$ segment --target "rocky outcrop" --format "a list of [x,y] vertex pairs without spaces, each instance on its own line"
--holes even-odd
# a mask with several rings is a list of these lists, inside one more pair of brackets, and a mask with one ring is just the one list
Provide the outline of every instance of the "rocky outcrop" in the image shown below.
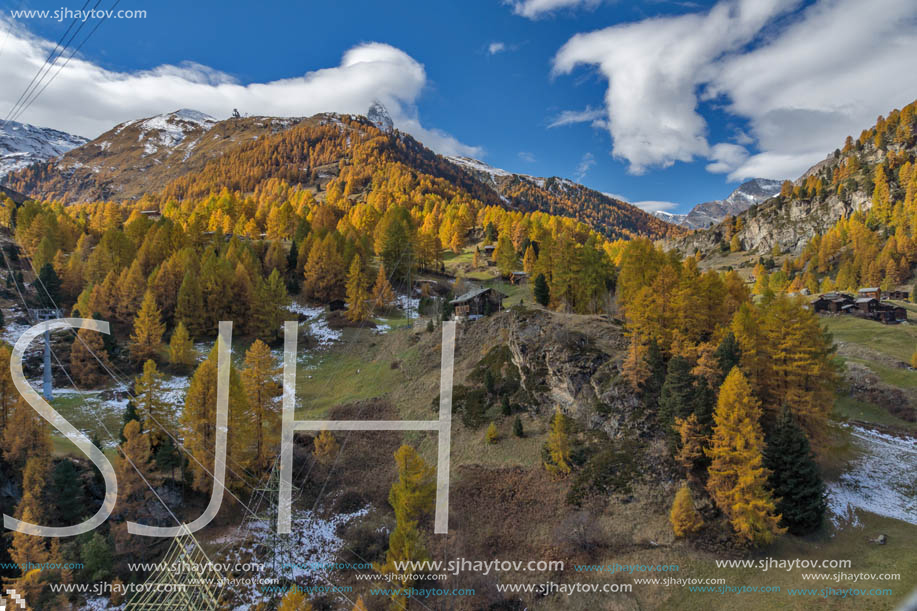
[[[843,200],[834,194],[819,202],[807,199],[786,201],[779,197],[773,198],[763,204],[751,207],[741,217],[744,226],[737,234],[744,250],[763,254],[769,252],[776,244],[783,251],[798,254],[815,234],[823,233],[841,219],[858,210],[867,210],[871,205],[871,200],[862,192],[855,192]],[[721,224],[704,231],[696,232],[683,238],[663,241],[661,245],[668,250],[674,248],[687,255],[694,252],[709,253],[727,243],[725,226]]]

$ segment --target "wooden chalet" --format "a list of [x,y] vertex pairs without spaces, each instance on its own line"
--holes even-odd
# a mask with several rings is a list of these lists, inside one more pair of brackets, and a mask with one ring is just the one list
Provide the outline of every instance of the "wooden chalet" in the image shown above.
[[510,276],[510,282],[514,285],[523,284],[528,281],[529,273],[522,271],[513,271]]
[[864,288],[860,288],[858,291],[858,298],[874,298],[879,301],[882,297],[882,290],[878,287],[868,287]]
[[817,313],[830,313],[835,314],[845,312],[845,306],[848,310],[854,306],[854,298],[850,295],[839,293],[827,293],[818,297],[811,302],[812,310]]
[[469,291],[450,302],[454,309],[455,318],[476,317],[485,316],[501,310],[502,308],[502,300],[507,296],[493,288],[489,287]]
[[907,301],[909,298],[909,292],[902,290],[889,290],[884,293],[884,299],[891,300]]
[[868,288],[858,291],[859,296],[855,298],[850,295],[842,293],[828,293],[821,295],[810,302],[810,306],[815,313],[824,314],[848,314],[888,324],[894,324],[907,320],[907,312],[905,308],[893,304],[887,301],[881,301],[872,295],[877,289]]

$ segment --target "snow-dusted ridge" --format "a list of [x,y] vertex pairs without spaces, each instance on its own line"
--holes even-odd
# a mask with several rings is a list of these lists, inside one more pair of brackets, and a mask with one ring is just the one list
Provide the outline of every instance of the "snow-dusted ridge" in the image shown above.
[[46,161],[52,158],[60,156],[69,151],[88,142],[86,138],[47,128],[10,121],[0,123],[0,180],[11,172],[19,170],[35,163]]

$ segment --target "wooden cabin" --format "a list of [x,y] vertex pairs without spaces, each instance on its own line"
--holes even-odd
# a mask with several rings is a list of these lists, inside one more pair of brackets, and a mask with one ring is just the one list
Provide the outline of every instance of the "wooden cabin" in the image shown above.
[[882,297],[882,290],[878,287],[867,287],[865,288],[860,288],[858,291],[858,298],[873,298],[879,301]]
[[454,309],[455,318],[474,317],[486,316],[502,309],[502,300],[507,296],[491,287],[469,291],[450,302]]
[[902,290],[889,290],[884,293],[884,298],[890,300],[908,301],[910,292]]
[[527,282],[529,275],[527,272],[521,271],[513,271],[510,276],[510,280],[511,284],[516,285],[523,284]]

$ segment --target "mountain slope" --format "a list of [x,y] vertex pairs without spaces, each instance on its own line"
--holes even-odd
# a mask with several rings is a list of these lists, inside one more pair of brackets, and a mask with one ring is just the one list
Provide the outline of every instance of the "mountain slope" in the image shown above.
[[56,130],[11,121],[0,123],[0,182],[8,174],[26,167],[32,164],[46,161],[52,158],[57,157],[87,142],[85,138]]
[[564,178],[554,177],[543,178],[509,172],[468,157],[448,157],[449,161],[474,175],[478,180],[494,189],[509,206],[526,211],[539,211],[578,219],[610,238],[625,238],[639,236],[656,236],[679,235],[683,232],[663,219],[658,218],[632,205]]
[[[761,204],[753,205],[735,218],[732,224],[721,222],[705,230],[667,242],[667,246],[677,248],[684,252],[698,251],[705,255],[727,247],[735,236],[742,249],[763,254],[775,249],[800,254],[813,238],[826,233],[841,221],[858,213],[868,216],[870,231],[879,229],[888,234],[907,227],[893,217],[906,213],[913,206],[917,187],[912,171],[917,153],[917,101],[880,119],[875,126],[865,129],[856,140],[849,135],[842,149],[837,149],[811,168],[793,183],[785,181],[779,194]],[[873,210],[878,201],[881,211]],[[881,183],[878,195],[876,188]]]
[[734,216],[743,212],[753,205],[761,203],[778,194],[782,181],[758,178],[747,181],[738,187],[724,199],[701,203],[694,206],[688,214],[676,214],[660,211],[654,213],[657,217],[690,229],[705,229],[720,222],[728,216]]
[[[542,211],[579,220],[610,238],[641,236],[656,238],[678,233],[677,229],[637,208],[561,178],[540,179],[498,171],[477,161],[440,157],[407,134],[392,129],[390,116],[380,104],[374,104],[365,117],[326,113],[307,118],[236,117],[221,121],[195,111],[183,110],[154,117],[122,123],[95,140],[67,153],[61,158],[21,170],[7,178],[10,187],[36,198],[62,200],[67,203],[159,196],[176,199],[205,196],[211,191],[229,190],[251,193],[264,181],[272,178],[321,190],[327,182],[347,168],[350,195],[367,188],[377,167],[353,167],[359,146],[375,146],[384,158],[396,161],[454,185],[484,203],[524,211]],[[492,178],[495,171],[501,180]]]

